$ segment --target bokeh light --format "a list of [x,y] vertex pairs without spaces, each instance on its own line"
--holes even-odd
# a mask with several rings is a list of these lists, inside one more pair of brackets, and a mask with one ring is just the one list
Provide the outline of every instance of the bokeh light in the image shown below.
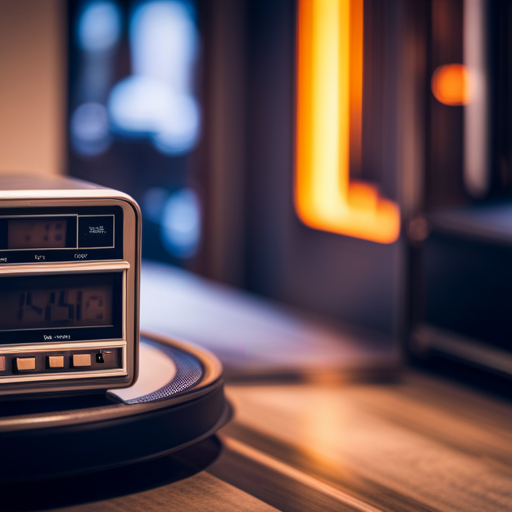
[[470,83],[468,70],[463,64],[448,64],[438,67],[435,71],[432,77],[431,84],[432,91],[436,99],[440,102],[446,105],[454,106],[467,105],[470,101]]

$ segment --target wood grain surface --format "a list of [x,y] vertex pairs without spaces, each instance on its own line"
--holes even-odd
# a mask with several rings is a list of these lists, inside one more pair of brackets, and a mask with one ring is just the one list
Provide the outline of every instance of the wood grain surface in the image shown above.
[[397,382],[385,384],[324,383],[265,385],[228,385],[227,394],[235,409],[234,419],[218,435],[172,455],[133,466],[58,481],[0,487],[0,510],[104,510],[108,511],[213,510],[365,511],[512,511],[512,404],[442,380],[410,371]]
[[512,510],[512,409],[509,405],[433,378],[408,373],[400,383],[385,385],[328,386],[324,385],[289,386],[230,387],[229,395],[237,412],[235,421],[222,431],[226,434],[367,504],[381,510],[458,510],[471,511],[494,510]]
[[119,497],[111,500],[85,504],[68,508],[58,509],[64,511],[107,511],[111,512],[140,511],[149,512],[167,510],[180,510],[194,512],[214,511],[218,510],[237,512],[244,510],[252,512],[269,512],[276,509],[229,484],[228,484],[204,471],[187,479],[165,486],[136,494]]

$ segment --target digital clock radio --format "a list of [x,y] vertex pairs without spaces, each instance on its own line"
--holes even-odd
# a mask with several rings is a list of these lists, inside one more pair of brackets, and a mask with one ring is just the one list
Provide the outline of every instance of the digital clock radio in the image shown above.
[[48,393],[91,392],[130,386],[137,379],[139,331],[139,297],[141,214],[137,203],[126,194],[75,179],[12,175],[0,176],[0,398]]

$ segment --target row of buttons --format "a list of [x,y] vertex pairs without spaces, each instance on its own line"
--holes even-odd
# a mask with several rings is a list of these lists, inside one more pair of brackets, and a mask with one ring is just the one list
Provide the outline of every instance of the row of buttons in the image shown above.
[[2,379],[24,375],[40,374],[57,375],[68,373],[115,370],[123,368],[123,347],[95,348],[85,349],[76,347],[77,349],[50,350],[46,351],[15,353],[11,354],[7,353],[0,354],[0,389]]
[[[32,371],[36,369],[36,357],[20,357],[15,359],[15,363],[17,371]],[[92,363],[91,354],[72,354],[72,363],[73,367],[89,367]],[[47,364],[48,368],[64,368],[64,355],[47,356]],[[6,371],[5,356],[0,356],[0,371]]]

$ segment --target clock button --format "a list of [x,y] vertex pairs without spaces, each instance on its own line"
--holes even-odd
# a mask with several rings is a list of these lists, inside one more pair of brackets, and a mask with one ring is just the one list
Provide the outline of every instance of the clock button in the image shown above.
[[64,366],[64,356],[49,356],[48,360],[48,364],[50,368],[63,368]]
[[18,370],[22,371],[31,370],[35,370],[36,366],[36,361],[35,357],[30,357],[28,358],[17,358],[16,361],[16,366]]
[[91,355],[89,354],[77,354],[73,355],[73,366],[76,367],[86,367],[91,366]]

